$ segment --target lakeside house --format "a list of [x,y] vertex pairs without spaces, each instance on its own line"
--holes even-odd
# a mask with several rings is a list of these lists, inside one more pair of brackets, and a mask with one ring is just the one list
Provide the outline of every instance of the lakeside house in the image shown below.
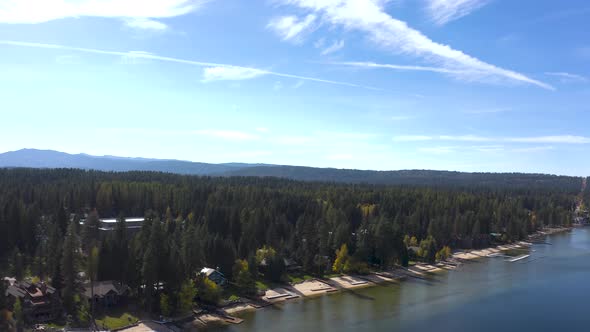
[[[136,232],[140,230],[146,218],[140,217],[131,217],[129,218],[125,218],[125,225],[127,230],[131,232]],[[100,218],[99,221],[99,230],[102,232],[107,232],[114,231],[116,227],[116,224],[119,218]],[[85,222],[85,218],[79,222],[82,226]]]
[[8,300],[8,307],[12,309],[17,299],[21,299],[20,300],[25,318],[28,322],[44,322],[53,320],[59,317],[61,313],[61,303],[59,295],[56,289],[43,282],[34,283],[26,281],[15,281],[7,287],[5,295]]
[[95,282],[91,288],[90,282],[84,285],[83,297],[88,301],[89,305],[94,301],[95,306],[105,308],[112,307],[125,302],[130,290],[128,286],[112,280],[110,281],[101,281]]
[[204,275],[209,279],[215,283],[220,286],[224,286],[227,282],[227,278],[220,272],[218,270],[206,267],[204,267],[201,271],[200,273]]
[[[140,230],[145,220],[144,218],[140,217],[134,217],[132,218],[125,218],[125,225],[127,230],[136,231]],[[100,226],[99,224],[99,230],[104,231],[114,231],[115,227],[118,220],[117,218],[111,218],[107,219],[99,219]]]

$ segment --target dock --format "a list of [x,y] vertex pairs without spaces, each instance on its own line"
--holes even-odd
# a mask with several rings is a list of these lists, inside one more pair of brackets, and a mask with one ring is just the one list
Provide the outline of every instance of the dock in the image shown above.
[[515,262],[530,257],[530,255],[522,255],[518,256],[512,259],[508,260],[510,262]]

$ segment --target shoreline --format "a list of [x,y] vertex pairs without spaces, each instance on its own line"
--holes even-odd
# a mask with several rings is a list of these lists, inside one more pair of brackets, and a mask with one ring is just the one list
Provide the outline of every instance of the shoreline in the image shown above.
[[527,241],[518,241],[514,243],[499,245],[481,249],[454,252],[449,260],[438,262],[434,264],[418,263],[407,268],[399,267],[391,271],[374,272],[364,275],[343,275],[332,277],[326,279],[316,278],[293,284],[287,284],[267,290],[261,299],[266,305],[259,305],[249,301],[241,302],[218,309],[227,316],[205,313],[195,316],[194,320],[186,325],[187,328],[201,328],[209,326],[241,323],[242,319],[233,316],[243,313],[256,311],[265,307],[285,302],[289,300],[311,298],[326,295],[332,293],[377,286],[382,284],[391,283],[400,284],[405,278],[423,278],[429,274],[453,270],[466,262],[477,259],[494,257],[504,251],[517,250],[530,247],[537,241],[549,235],[571,231],[574,227],[560,227],[556,228],[547,228],[536,232],[527,236]]

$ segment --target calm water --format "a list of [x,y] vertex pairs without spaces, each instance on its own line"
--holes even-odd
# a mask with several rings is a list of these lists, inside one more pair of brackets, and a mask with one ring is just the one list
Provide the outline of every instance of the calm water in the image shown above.
[[590,331],[590,228],[582,228],[569,233],[554,235],[546,239],[554,245],[534,245],[531,250],[531,258],[515,262],[507,262],[502,258],[488,258],[465,264],[455,271],[438,274],[428,281],[410,280],[397,285],[380,286],[325,296],[313,299],[297,300],[242,315],[245,320],[241,325],[216,328],[216,331],[424,331],[432,330],[441,331]]

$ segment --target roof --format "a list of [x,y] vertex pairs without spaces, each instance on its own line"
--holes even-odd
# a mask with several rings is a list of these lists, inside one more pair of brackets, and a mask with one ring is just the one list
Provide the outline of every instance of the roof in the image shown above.
[[20,282],[15,282],[7,288],[5,295],[11,295],[15,297],[23,298],[29,295],[33,299],[40,299],[48,295],[54,294],[56,289],[43,283],[33,283],[26,281],[22,281]]
[[[125,220],[125,222],[142,222],[146,219],[145,218],[139,217],[135,217],[131,218],[124,218]],[[100,222],[107,223],[115,223],[120,219],[116,218],[110,218],[108,219],[100,219]]]
[[207,277],[211,275],[212,273],[217,272],[215,269],[204,267],[201,271],[201,273],[205,274]]
[[126,293],[128,289],[127,285],[123,285],[118,282],[110,280],[112,281],[102,281],[94,283],[92,289],[88,283],[84,287],[84,296],[88,298],[91,297],[92,292],[91,291],[93,288],[95,297],[103,297],[109,293],[113,293],[120,296]]

